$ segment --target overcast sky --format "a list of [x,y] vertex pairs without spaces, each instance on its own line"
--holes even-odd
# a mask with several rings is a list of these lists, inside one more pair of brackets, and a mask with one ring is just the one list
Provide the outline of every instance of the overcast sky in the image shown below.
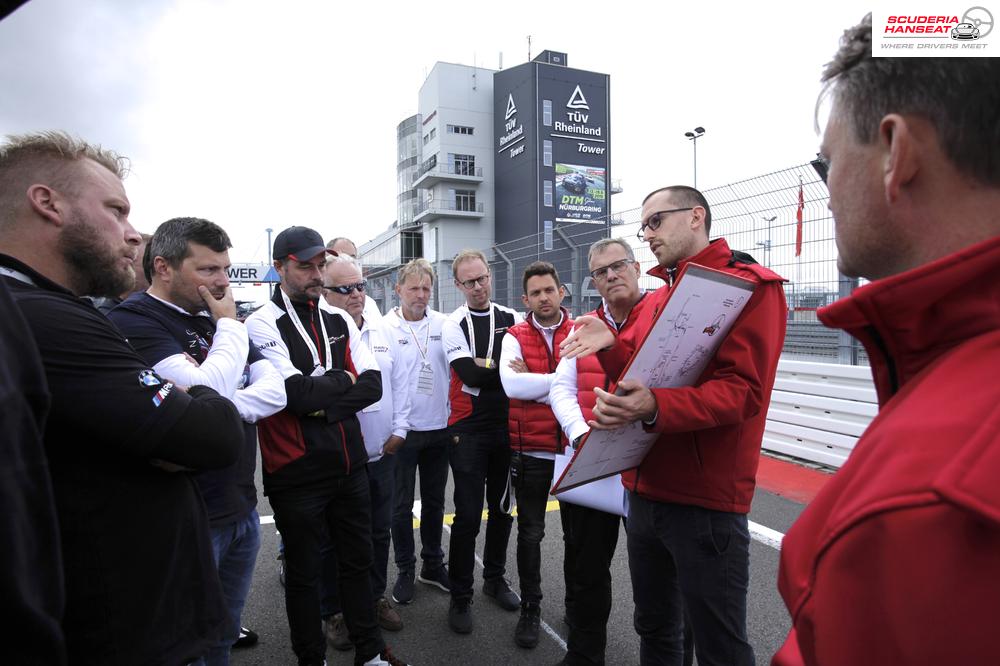
[[848,0],[833,3],[619,2],[445,2],[409,3],[225,0],[32,0],[0,23],[0,134],[61,128],[130,156],[134,169],[126,182],[134,227],[149,232],[169,217],[193,215],[218,221],[234,238],[233,261],[266,261],[266,227],[278,230],[295,223],[314,227],[326,237],[345,234],[361,244],[386,228],[396,218],[396,124],[416,112],[418,89],[436,60],[494,68],[515,66],[528,60],[528,34],[533,56],[545,48],[569,53],[569,65],[611,75],[612,177],[625,187],[612,201],[613,211],[635,208],[647,192],[663,185],[692,182],[692,145],[682,134],[700,124],[707,132],[698,142],[698,183],[703,189],[807,162],[818,148],[813,119],[821,69],[835,51],[840,34],[869,11],[873,3]]

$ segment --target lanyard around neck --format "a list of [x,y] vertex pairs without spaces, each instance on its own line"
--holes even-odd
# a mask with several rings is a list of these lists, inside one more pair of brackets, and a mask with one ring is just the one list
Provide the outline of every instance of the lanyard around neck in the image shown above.
[[292,303],[283,289],[279,288],[286,310],[296,330],[306,345],[312,355],[314,364],[313,369],[321,366],[326,370],[332,369],[332,357],[331,348],[325,325],[324,319],[320,313],[319,319],[325,354],[325,363],[321,363],[316,345],[308,335]]
[[396,313],[402,325],[406,327],[414,341],[422,360],[426,361],[428,356],[431,324],[429,318],[425,313],[425,318],[427,319],[424,345],[422,348],[412,327],[404,317],[399,307],[396,307]]
[[[491,302],[489,308],[489,341],[486,356],[482,358],[488,359],[492,357],[495,339],[495,308]],[[473,358],[477,358],[476,349],[475,333],[471,311],[467,306],[466,321],[469,334],[470,347]]]

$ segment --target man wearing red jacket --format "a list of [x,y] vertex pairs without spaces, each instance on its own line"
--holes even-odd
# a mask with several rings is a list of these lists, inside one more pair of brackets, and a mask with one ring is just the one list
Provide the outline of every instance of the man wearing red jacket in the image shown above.
[[[682,631],[685,619],[689,620],[699,665],[756,663],[746,632],[746,600],[749,578],[749,537],[747,515],[750,509],[767,409],[785,333],[787,310],[780,276],[756,263],[750,256],[731,250],[724,239],[709,240],[711,215],[708,203],[697,189],[676,185],[650,193],[643,202],[639,237],[648,243],[659,264],[649,272],[668,283],[651,295],[634,328],[613,338],[608,326],[583,325],[602,332],[598,358],[609,377],[618,377],[671,294],[677,275],[690,262],[753,281],[755,292],[707,367],[692,387],[651,390],[634,381],[621,382],[614,393],[596,389],[595,427],[614,428],[639,420],[659,436],[639,468],[623,473],[623,482],[631,493],[627,531],[629,559],[635,605],[634,623],[640,638],[641,664],[680,663],[684,653]],[[566,356],[581,345],[571,341]]]
[[772,663],[781,666],[829,664],[996,664],[1000,659],[995,620],[1000,590],[1000,385],[996,377],[1000,362],[1000,150],[1000,60],[993,58],[872,58],[872,24],[871,15],[844,33],[840,49],[822,76],[834,100],[821,149],[821,161],[828,164],[829,207],[834,215],[840,272],[873,281],[818,313],[824,324],[846,330],[865,344],[880,402],[880,413],[857,443],[849,459],[802,514],[783,540],[778,586],[792,617],[792,632]]
[[560,306],[566,292],[552,263],[538,261],[527,266],[523,278],[523,301],[529,312],[526,320],[511,327],[502,342],[499,373],[504,390],[510,400],[508,419],[510,437],[512,480],[518,509],[517,530],[517,562],[521,593],[521,615],[515,630],[515,641],[520,647],[535,648],[539,638],[541,590],[541,541],[544,537],[545,515],[553,473],[555,454],[562,452],[566,441],[549,404],[549,392],[560,355],[559,346],[573,328],[569,312]]

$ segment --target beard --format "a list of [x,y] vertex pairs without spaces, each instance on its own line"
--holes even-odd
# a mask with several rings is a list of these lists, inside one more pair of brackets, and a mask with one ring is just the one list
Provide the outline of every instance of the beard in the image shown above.
[[72,222],[64,228],[57,242],[57,248],[70,269],[74,292],[79,295],[115,298],[132,289],[135,283],[135,274],[132,265],[122,265],[121,259],[126,255],[107,246],[95,228],[85,222],[83,218],[78,212],[74,211],[71,217]]

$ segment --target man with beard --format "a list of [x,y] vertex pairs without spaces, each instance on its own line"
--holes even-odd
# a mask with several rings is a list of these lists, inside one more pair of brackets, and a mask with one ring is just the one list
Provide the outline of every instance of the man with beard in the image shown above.
[[259,543],[259,519],[256,509],[257,492],[254,481],[258,432],[253,424],[285,407],[284,382],[272,365],[255,349],[250,350],[246,328],[236,317],[236,307],[228,281],[230,240],[225,231],[210,221],[194,218],[176,218],[163,223],[152,237],[145,267],[152,277],[148,292],[134,294],[108,315],[158,375],[182,385],[206,385],[233,401],[244,422],[245,442],[236,464],[221,470],[206,471],[194,476],[208,511],[215,559],[227,607],[227,622],[220,640],[205,656],[204,663],[212,666],[229,664],[229,651],[241,634],[240,616],[251,585]]
[[371,537],[371,504],[366,466],[367,457],[357,413],[381,398],[381,373],[362,345],[352,349],[349,344],[354,321],[320,310],[317,304],[323,289],[323,267],[328,251],[317,231],[294,225],[277,234],[273,249],[274,265],[281,281],[271,301],[246,319],[248,331],[257,348],[275,365],[285,382],[288,407],[259,423],[264,490],[275,513],[275,523],[284,540],[286,573],[285,598],[292,645],[300,666],[325,664],[326,641],[322,630],[320,604],[321,545],[328,537],[336,548],[342,609],[355,650],[355,664],[401,664],[385,645],[378,626],[370,579],[373,560]]
[[151,238],[150,234],[140,233],[141,242],[136,251],[136,256],[133,262],[133,271],[135,275],[135,280],[133,286],[118,296],[112,297],[90,297],[96,308],[107,316],[115,306],[120,304],[132,294],[145,292],[149,288],[150,284],[143,268],[143,260],[146,248]]
[[58,132],[13,136],[0,150],[0,274],[28,323],[41,356],[52,401],[44,439],[58,515],[66,593],[66,609],[62,625],[71,664],[187,663],[201,655],[218,637],[224,610],[203,503],[186,469],[219,469],[234,463],[244,440],[239,416],[233,405],[206,386],[181,387],[160,378],[127,343],[116,328],[80,295],[119,295],[134,283],[132,264],[140,236],[128,222],[129,202],[122,183],[123,161],[118,155]]
[[686,625],[691,630],[698,664],[749,666],[755,662],[746,627],[750,539],[748,521],[768,406],[785,335],[787,309],[780,276],[756,263],[751,256],[730,249],[724,237],[710,240],[711,209],[702,193],[688,186],[669,186],[650,193],[644,200],[638,237],[646,242],[659,264],[648,272],[666,283],[647,297],[633,328],[619,332],[593,316],[577,319],[579,336],[564,343],[564,358],[579,357],[581,350],[600,350],[597,357],[609,378],[619,377],[673,291],[679,275],[688,264],[700,265],[753,282],[755,291],[706,368],[691,387],[649,389],[636,380],[625,380],[607,390],[597,388],[591,426],[608,430],[639,421],[658,437],[638,467],[621,473],[629,495],[627,543],[635,609],[634,626],[640,637],[640,664],[678,663],[691,656],[683,638]]
[[499,372],[504,390],[510,399],[508,426],[512,456],[512,482],[518,507],[517,532],[517,564],[520,583],[521,615],[515,630],[515,641],[520,647],[533,648],[538,644],[540,623],[541,585],[541,543],[545,533],[545,515],[554,468],[556,453],[562,453],[566,443],[549,403],[549,391],[560,356],[559,346],[573,328],[569,312],[560,306],[566,292],[552,263],[538,261],[529,265],[524,271],[522,300],[529,312],[526,320],[510,328],[503,339]]

